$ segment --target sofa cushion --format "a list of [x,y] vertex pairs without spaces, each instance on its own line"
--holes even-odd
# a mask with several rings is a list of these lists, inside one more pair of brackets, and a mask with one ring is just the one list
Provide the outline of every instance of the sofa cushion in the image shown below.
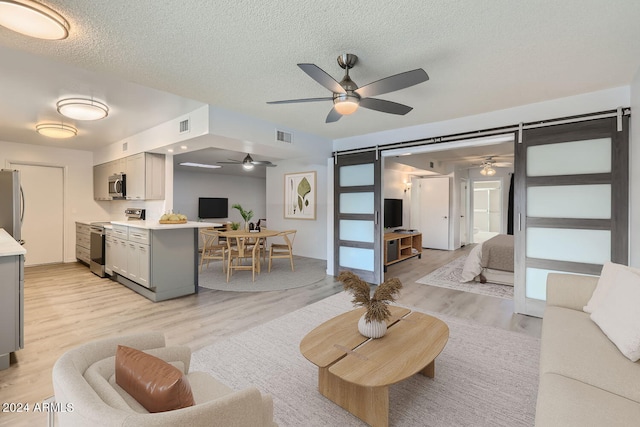
[[579,381],[556,374],[547,373],[541,376],[539,386],[535,423],[536,427],[600,426],[615,427],[625,427],[637,425],[640,415],[640,404],[601,389],[586,384]]
[[164,412],[191,406],[195,404],[188,380],[184,374],[178,369],[159,358],[126,346],[118,346],[115,358],[115,369],[116,383],[150,412]]
[[[124,410],[133,410],[139,413],[148,413],[148,411],[120,387],[116,384],[115,377],[115,356],[110,356],[95,362],[87,368],[84,374],[85,380],[89,383],[100,399],[108,405],[114,408]],[[186,371],[185,363],[189,364],[190,358],[190,349],[185,346],[177,346],[175,347],[163,347],[151,349],[144,349],[145,353],[151,354],[164,360],[177,368],[182,372]]]
[[640,362],[632,362],[621,354],[614,344],[606,337],[595,323],[590,319],[589,314],[575,310],[552,306],[546,308],[542,329],[542,336],[540,362],[540,374],[554,373],[578,380],[618,395],[640,402]]
[[640,360],[640,276],[629,270],[623,270],[618,273],[616,281],[611,287],[603,299],[593,312],[590,317],[627,358],[634,362]]
[[640,270],[623,265],[610,262],[606,262],[603,267],[598,283],[588,303],[583,309],[586,312],[592,314],[601,303],[613,285],[617,282],[619,273],[623,271],[631,271],[637,274],[640,274]]

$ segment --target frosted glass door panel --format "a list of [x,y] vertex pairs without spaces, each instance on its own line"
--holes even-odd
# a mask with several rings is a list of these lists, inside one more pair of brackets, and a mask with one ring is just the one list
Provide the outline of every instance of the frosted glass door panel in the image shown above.
[[527,148],[527,176],[545,176],[606,173],[611,172],[611,138],[606,138],[598,139],[532,146]]
[[530,258],[575,262],[597,264],[603,264],[611,259],[611,230],[566,229],[558,228],[545,228],[529,227],[526,233],[526,256]]
[[339,265],[343,267],[369,271],[374,271],[374,249],[367,249],[342,246],[339,249]]
[[340,220],[340,240],[344,240],[374,243],[374,231],[375,229],[373,221],[351,220]]
[[577,273],[568,273],[564,271],[551,270],[534,268],[526,268],[526,281],[527,285],[526,290],[526,297],[541,300],[546,300],[546,287],[547,277],[549,273],[573,274],[584,275]]
[[370,185],[374,184],[374,164],[360,164],[358,165],[344,166],[340,167],[340,186],[343,187]]
[[576,185],[529,187],[527,191],[527,216],[532,217],[555,218],[600,219],[611,219],[611,184],[598,184],[596,185]]
[[340,214],[374,214],[374,192],[366,192],[364,193],[344,193],[340,194]]

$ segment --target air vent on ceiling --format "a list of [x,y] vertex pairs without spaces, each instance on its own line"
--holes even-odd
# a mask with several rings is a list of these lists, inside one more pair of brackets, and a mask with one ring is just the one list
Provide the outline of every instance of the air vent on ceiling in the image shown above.
[[292,143],[293,135],[292,133],[279,130],[276,130],[276,140],[280,142],[288,143]]
[[185,119],[185,120],[179,122],[179,133],[185,133],[190,131],[190,124],[189,119]]

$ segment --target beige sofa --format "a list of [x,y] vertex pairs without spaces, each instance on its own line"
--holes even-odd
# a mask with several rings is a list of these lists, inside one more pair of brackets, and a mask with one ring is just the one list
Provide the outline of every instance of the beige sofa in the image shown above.
[[547,304],[543,320],[540,362],[540,380],[538,394],[535,426],[540,427],[556,426],[560,427],[579,426],[627,426],[640,425],[640,362],[633,363],[625,357],[583,310],[595,288],[599,278],[567,274],[549,274],[547,284]]
[[[273,421],[273,403],[270,396],[261,394],[255,387],[235,392],[205,373],[197,372],[188,373],[191,353],[188,347],[166,347],[163,333],[152,332],[107,339],[85,344],[62,355],[53,367],[53,382],[56,405],[63,410],[57,413],[58,423],[63,426],[137,426],[244,426],[248,427],[263,426],[277,426]],[[187,375],[196,404],[190,407],[171,411],[150,414],[137,402],[115,383],[115,355],[118,344],[138,349],[171,363]]]

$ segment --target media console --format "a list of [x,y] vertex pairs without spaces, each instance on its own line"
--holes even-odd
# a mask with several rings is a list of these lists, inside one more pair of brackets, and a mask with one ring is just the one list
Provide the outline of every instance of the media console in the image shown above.
[[393,264],[415,257],[421,258],[422,248],[422,234],[417,232],[412,233],[406,232],[392,232],[384,234],[384,270],[386,273],[387,266]]

